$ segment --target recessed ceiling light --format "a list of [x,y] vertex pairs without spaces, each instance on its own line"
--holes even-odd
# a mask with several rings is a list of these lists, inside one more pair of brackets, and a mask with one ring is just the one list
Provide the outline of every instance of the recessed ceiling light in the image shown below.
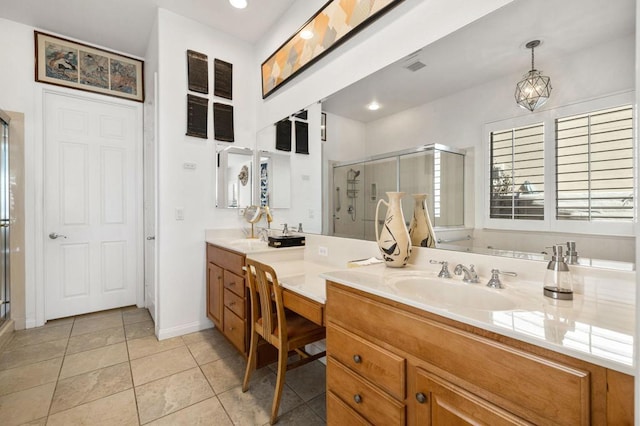
[[367,105],[367,108],[372,111],[374,111],[380,109],[380,106],[375,100]]
[[305,29],[300,32],[300,37],[303,39],[307,40],[312,38],[314,34],[313,31],[309,30],[310,29]]
[[234,7],[239,9],[243,9],[247,7],[247,0],[229,0],[229,3]]

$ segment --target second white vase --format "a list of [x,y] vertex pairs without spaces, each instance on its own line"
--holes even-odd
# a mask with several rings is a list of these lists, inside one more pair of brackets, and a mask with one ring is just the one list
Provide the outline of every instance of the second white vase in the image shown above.
[[409,233],[412,245],[417,246],[435,248],[436,246],[436,240],[435,235],[426,204],[427,194],[412,194],[415,201],[413,215],[409,229]]
[[[407,263],[411,254],[411,242],[402,211],[401,199],[404,194],[403,192],[385,192],[390,202],[380,199],[376,207],[375,224],[376,237],[379,248],[386,265],[392,267],[404,267]],[[387,206],[387,210],[382,229],[379,234],[378,225],[379,222],[378,217],[379,209],[381,202]]]

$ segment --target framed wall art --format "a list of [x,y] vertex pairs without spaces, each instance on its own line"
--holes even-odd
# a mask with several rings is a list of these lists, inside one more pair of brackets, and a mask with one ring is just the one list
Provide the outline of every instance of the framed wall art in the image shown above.
[[188,89],[191,91],[207,94],[209,93],[208,76],[208,56],[204,54],[191,50],[187,50],[188,80]]
[[143,61],[51,35],[35,31],[35,81],[104,94],[141,102],[144,102],[143,68]]
[[208,135],[207,131],[208,125],[208,99],[206,98],[188,94],[187,97],[187,128],[186,135],[207,139]]
[[233,64],[221,60],[216,58],[214,61],[214,95],[231,100],[233,99],[233,77],[232,79],[233,71]]
[[231,105],[220,103],[213,103],[214,123],[214,138],[217,140],[227,142],[234,142],[234,113],[233,106]]
[[261,65],[262,87],[262,94],[263,100],[288,81],[332,50],[344,42],[395,6],[404,0],[330,0],[307,22],[269,57]]

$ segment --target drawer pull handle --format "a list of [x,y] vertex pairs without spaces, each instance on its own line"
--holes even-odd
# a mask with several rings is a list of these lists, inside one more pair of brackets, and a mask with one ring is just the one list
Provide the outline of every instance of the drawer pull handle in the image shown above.
[[228,286],[230,287],[235,286],[235,282],[230,282]]
[[237,303],[234,301],[233,301],[229,303],[229,306],[233,306]]
[[354,401],[358,404],[360,404],[362,402],[362,398],[361,395],[357,394],[355,395],[354,396]]
[[362,361],[361,356],[357,354],[353,356],[353,360],[356,364],[360,364]]
[[228,329],[229,331],[233,331],[234,329],[234,327],[229,327]]
[[415,395],[417,401],[422,404],[426,402],[427,402],[427,397],[424,393],[420,392],[419,392]]

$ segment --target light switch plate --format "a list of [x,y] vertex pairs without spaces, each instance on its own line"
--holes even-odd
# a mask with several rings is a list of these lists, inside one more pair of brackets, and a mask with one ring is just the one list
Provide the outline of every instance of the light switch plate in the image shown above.
[[180,207],[175,209],[175,218],[177,221],[181,221],[184,220],[184,208],[183,208]]
[[197,164],[192,162],[184,162],[183,164],[183,168],[187,170],[194,170],[197,168]]

